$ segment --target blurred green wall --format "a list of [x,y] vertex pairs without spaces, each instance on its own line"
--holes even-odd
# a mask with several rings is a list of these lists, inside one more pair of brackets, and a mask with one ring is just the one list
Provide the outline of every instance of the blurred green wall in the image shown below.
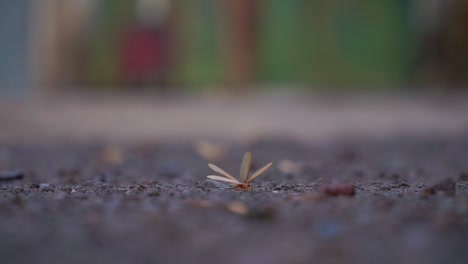
[[327,1],[309,0],[294,0],[288,1],[270,0],[264,2],[264,8],[261,14],[261,24],[259,34],[259,75],[261,79],[270,82],[301,82],[314,85],[339,86],[386,85],[398,84],[407,81],[410,69],[414,66],[416,41],[409,22],[407,13],[409,1],[397,0],[357,0],[353,1],[345,0],[331,0]]

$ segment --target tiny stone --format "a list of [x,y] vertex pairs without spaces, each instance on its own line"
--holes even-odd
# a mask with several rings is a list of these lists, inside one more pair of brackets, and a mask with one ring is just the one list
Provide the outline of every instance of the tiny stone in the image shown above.
[[409,187],[410,185],[404,182],[401,182],[399,185],[399,187]]
[[41,183],[43,184],[39,184],[39,187],[42,192],[46,192],[53,191],[53,187],[50,184],[46,183]]
[[35,183],[33,183],[29,185],[29,188],[32,189],[38,189],[40,187],[39,184]]

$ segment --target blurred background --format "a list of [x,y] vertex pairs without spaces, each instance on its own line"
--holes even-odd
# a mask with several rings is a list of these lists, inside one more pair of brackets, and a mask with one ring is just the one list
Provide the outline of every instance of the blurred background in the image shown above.
[[86,90],[101,89],[126,90],[144,89],[170,91],[192,91],[226,89],[286,89],[299,86],[305,89],[400,89],[404,87],[426,86],[461,87],[468,81],[468,1],[458,0],[335,0],[328,1],[308,0],[171,0],[19,0],[13,1],[1,0],[0,8],[0,94],[27,94],[37,89],[60,91],[68,89]]
[[[384,263],[468,263],[468,0],[0,0],[0,258],[7,263],[142,263],[276,263],[310,263],[309,258],[324,263]],[[255,170],[271,161],[276,165],[257,182],[252,192],[234,193],[205,180],[211,161],[230,172],[235,172],[244,152],[253,151]],[[327,198],[321,193],[354,195],[354,187],[356,183],[356,197]]]
[[[428,112],[420,111],[415,101],[388,101],[388,92],[417,93],[416,98],[428,91],[464,91],[468,82],[468,1],[461,0],[221,0],[0,0],[0,98],[29,98],[47,94],[86,94],[104,91],[110,95],[131,93],[141,96],[136,100],[124,97],[112,102],[90,102],[90,97],[74,105],[62,98],[36,106],[17,105],[3,99],[2,122],[10,128],[9,134],[17,135],[32,130],[29,125],[44,126],[45,131],[55,131],[54,135],[71,133],[106,134],[102,131],[121,132],[134,128],[172,135],[176,130],[207,135],[227,133],[236,134],[267,123],[277,123],[276,128],[294,127],[306,137],[318,129],[324,134],[345,128],[347,124],[371,128],[384,119],[379,132],[424,123],[433,125],[424,128],[444,129],[456,123],[459,127],[466,124],[462,111],[441,116],[441,111],[431,112],[432,104],[424,105]],[[300,98],[317,91],[372,93],[383,94],[377,98],[350,101],[344,95],[339,102],[319,98],[313,102],[286,102],[282,99],[271,100],[255,98],[236,104],[233,98],[211,103],[194,99],[182,101],[180,95],[215,94],[293,94]],[[144,103],[144,90],[158,95],[177,94],[179,99],[162,99]],[[163,129],[177,121],[182,129]],[[275,130],[272,126],[264,125],[262,130]],[[82,121],[80,127],[72,122],[78,118]],[[232,131],[232,124],[243,124]],[[460,118],[457,122],[446,124],[454,118]],[[57,124],[71,123],[65,128]],[[209,126],[222,127],[210,130]],[[153,120],[160,125],[151,125]]]

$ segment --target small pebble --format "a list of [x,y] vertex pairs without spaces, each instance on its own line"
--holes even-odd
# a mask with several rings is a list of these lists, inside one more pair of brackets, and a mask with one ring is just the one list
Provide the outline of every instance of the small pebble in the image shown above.
[[40,184],[39,185],[39,189],[43,192],[48,192],[53,191],[53,187],[50,184],[46,183],[42,183]]
[[31,183],[29,186],[30,189],[38,189],[40,187],[39,184],[35,183]]

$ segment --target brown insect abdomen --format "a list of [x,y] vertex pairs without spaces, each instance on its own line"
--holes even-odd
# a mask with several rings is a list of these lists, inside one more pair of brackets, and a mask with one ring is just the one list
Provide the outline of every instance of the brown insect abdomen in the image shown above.
[[235,185],[235,189],[241,190],[245,190],[250,188],[250,184],[246,183],[242,183]]

